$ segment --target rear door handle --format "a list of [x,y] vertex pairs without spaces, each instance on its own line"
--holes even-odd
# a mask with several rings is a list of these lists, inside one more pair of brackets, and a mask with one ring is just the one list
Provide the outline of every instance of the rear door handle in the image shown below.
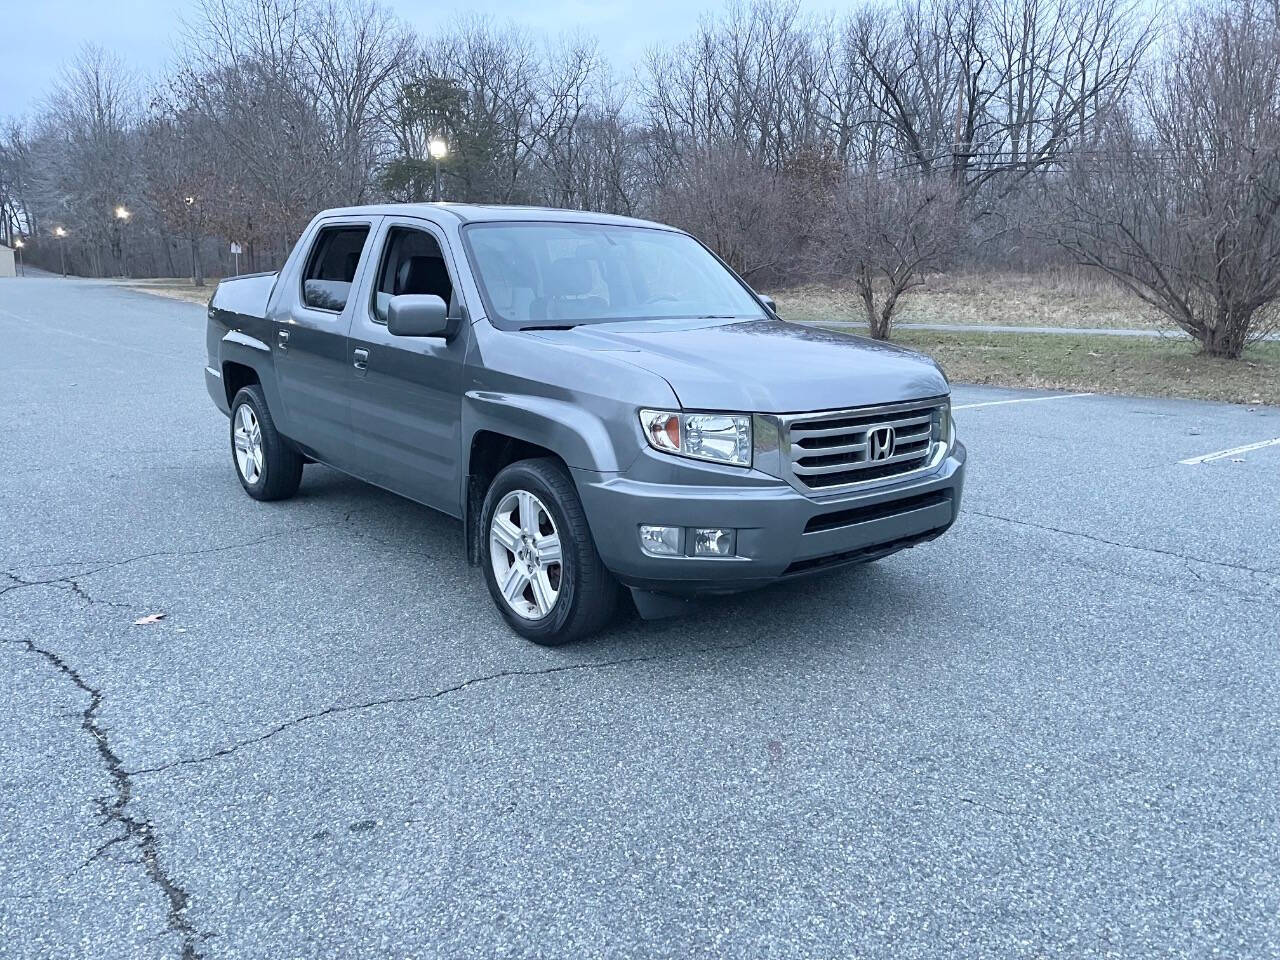
[[358,348],[353,351],[353,365],[356,370],[362,372],[366,371],[368,363],[369,353],[368,349]]
[[288,348],[289,335],[289,331],[282,329],[278,330],[278,347],[281,352],[287,352]]

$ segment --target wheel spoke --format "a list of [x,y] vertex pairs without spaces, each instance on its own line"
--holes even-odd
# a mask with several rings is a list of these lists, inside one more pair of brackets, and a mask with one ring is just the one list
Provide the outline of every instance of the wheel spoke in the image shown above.
[[536,534],[538,530],[538,508],[532,495],[526,491],[518,491],[518,498],[519,508],[518,512],[521,531],[528,534]]
[[545,567],[562,562],[561,544],[558,535],[553,533],[539,537],[534,541],[540,563]]
[[520,543],[521,532],[507,517],[495,514],[492,524],[492,539],[508,550],[514,553]]
[[500,588],[503,595],[509,603],[514,604],[518,602],[523,602],[523,594],[525,587],[528,583],[528,579],[518,565],[512,564],[507,571],[506,577]]
[[238,429],[233,433],[233,442],[236,450],[247,453],[251,448],[251,443],[249,438],[242,430]]
[[551,587],[546,574],[544,570],[536,570],[529,581],[531,586],[535,605],[540,616],[544,616],[549,612],[555,601],[555,594]]

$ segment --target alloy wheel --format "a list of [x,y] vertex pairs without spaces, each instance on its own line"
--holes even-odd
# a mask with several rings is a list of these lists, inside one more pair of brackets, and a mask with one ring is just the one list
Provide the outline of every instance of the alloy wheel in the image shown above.
[[261,427],[251,405],[244,403],[237,408],[233,433],[233,442],[237,466],[246,483],[253,484],[259,480],[263,471],[264,458]]
[[516,615],[529,620],[542,619],[550,613],[559,597],[563,575],[562,552],[558,531],[549,511],[537,496],[527,490],[512,490],[502,498],[492,516],[489,533],[490,558],[494,577],[505,602]]

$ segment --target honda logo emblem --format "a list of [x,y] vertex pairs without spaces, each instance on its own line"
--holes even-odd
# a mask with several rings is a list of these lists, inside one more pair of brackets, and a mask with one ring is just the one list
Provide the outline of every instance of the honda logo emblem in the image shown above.
[[889,424],[872,428],[868,432],[868,460],[873,461],[881,461],[889,459],[894,455],[896,436],[894,427]]

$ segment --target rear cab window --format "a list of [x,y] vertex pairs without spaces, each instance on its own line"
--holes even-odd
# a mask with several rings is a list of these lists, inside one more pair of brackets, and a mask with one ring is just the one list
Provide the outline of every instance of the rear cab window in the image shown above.
[[366,223],[323,227],[318,233],[307,260],[302,283],[302,302],[309,308],[337,313],[345,309],[370,230]]

